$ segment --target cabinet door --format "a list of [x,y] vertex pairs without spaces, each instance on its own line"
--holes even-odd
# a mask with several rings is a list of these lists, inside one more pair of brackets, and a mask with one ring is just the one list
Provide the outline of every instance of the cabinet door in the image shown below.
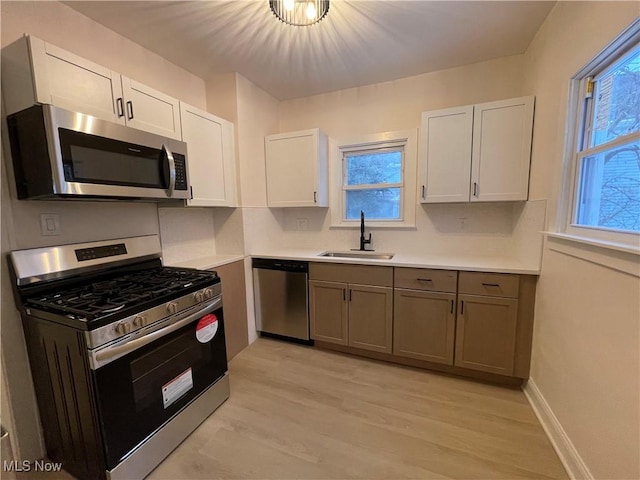
[[126,77],[122,76],[122,88],[124,97],[126,124],[134,128],[180,140],[181,136],[179,101],[176,99]]
[[51,104],[67,110],[83,113],[110,121],[124,123],[124,113],[117,103],[117,99],[122,97],[120,75],[102,66],[93,63],[80,57],[34,37],[28,37],[30,44],[36,101],[40,103]]
[[473,116],[473,106],[461,107],[422,113],[421,140],[421,181],[419,195],[421,203],[464,202],[469,202]]
[[324,207],[328,206],[328,190],[327,145],[326,136],[317,129],[274,135],[265,137],[265,147],[267,190],[268,207]]
[[475,105],[474,115],[472,165],[472,192],[471,201],[509,201],[526,200],[528,196],[528,189],[534,102],[534,96]]
[[453,364],[455,324],[455,293],[440,293],[400,289],[395,289],[394,294],[393,351],[395,355],[451,365]]
[[456,327],[455,366],[505,375],[511,375],[513,371],[516,337],[518,300],[505,298],[468,295],[458,295],[458,314]]
[[339,344],[344,345],[348,345],[348,305],[346,300],[347,290],[347,284],[337,282],[315,281],[309,281],[311,338],[315,340]]
[[240,260],[235,262],[215,268],[221,280],[224,303],[224,324],[227,356],[227,360],[230,360],[241,351],[248,346],[248,333],[245,278],[244,261]]
[[193,198],[186,202],[191,206],[236,206],[235,152],[233,124],[212,114],[180,102],[182,140],[187,143],[187,162],[189,181],[192,188]]
[[393,288],[349,284],[348,298],[349,302],[349,314],[348,345],[354,347],[380,352],[392,353]]

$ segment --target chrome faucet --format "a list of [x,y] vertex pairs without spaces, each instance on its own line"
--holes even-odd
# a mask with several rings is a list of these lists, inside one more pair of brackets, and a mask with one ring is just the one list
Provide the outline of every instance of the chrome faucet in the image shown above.
[[370,232],[369,235],[368,239],[365,239],[364,233],[365,229],[365,220],[364,213],[361,209],[361,214],[360,235],[360,246],[359,250],[361,251],[365,251],[366,250],[365,245],[370,244],[371,244],[372,241],[371,234]]

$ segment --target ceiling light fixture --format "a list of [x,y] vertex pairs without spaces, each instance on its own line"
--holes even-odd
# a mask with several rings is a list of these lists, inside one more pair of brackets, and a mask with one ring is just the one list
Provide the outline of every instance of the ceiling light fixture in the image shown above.
[[280,20],[287,24],[295,26],[308,26],[316,23],[323,19],[327,14],[329,10],[329,0],[269,0],[270,8],[274,15]]

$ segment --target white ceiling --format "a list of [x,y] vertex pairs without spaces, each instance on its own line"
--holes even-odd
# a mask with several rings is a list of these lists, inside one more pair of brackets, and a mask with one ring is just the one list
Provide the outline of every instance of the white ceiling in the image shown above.
[[328,16],[321,22],[309,27],[291,27],[277,20],[270,11],[267,0],[227,0],[219,1],[70,1],[65,4],[202,78],[218,73],[238,72],[280,100],[306,96],[362,85],[371,84],[524,52],[553,5],[553,1],[394,1],[332,0]]

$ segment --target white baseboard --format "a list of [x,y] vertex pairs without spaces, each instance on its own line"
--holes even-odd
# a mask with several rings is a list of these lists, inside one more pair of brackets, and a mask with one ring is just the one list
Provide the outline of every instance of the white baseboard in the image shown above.
[[529,379],[522,388],[525,395],[563,465],[569,476],[573,480],[593,480],[594,478],[587,466],[584,462],[546,400],[532,379]]

